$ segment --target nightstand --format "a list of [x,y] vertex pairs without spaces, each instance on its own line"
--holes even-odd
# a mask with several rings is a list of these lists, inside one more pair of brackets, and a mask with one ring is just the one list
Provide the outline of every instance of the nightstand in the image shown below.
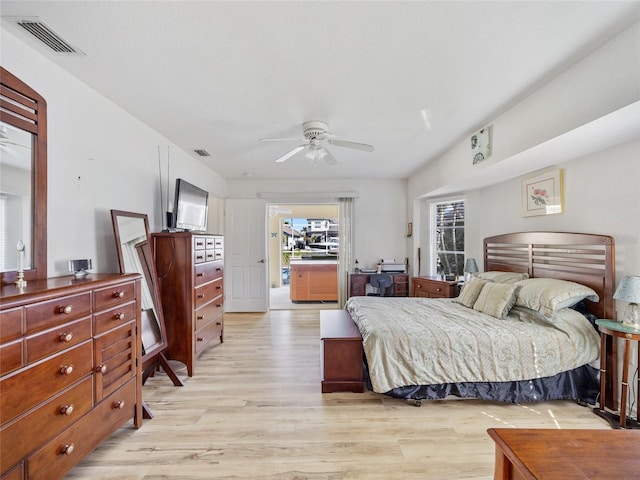
[[[628,380],[631,344],[632,341],[640,342],[640,330],[622,324],[612,320],[599,319],[595,321],[601,333],[601,367],[599,408],[594,408],[594,413],[608,420],[613,428],[640,428],[639,417],[635,420],[627,417]],[[620,411],[618,415],[605,410],[606,361],[607,351],[607,346],[606,335],[613,337],[614,342],[619,338],[624,340],[624,350]],[[640,379],[639,377],[637,392],[638,397],[636,405],[640,405]],[[640,347],[638,353],[638,362],[640,365]]]
[[412,277],[411,285],[413,297],[442,298],[453,298],[459,296],[460,290],[459,281],[452,281],[442,280],[441,277]]

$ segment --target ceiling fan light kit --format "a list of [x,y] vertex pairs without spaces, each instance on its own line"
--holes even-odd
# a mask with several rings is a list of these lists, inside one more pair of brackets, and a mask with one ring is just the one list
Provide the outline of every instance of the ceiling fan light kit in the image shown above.
[[[370,152],[375,149],[372,145],[335,139],[336,135],[329,132],[328,126],[326,122],[314,120],[303,123],[303,135],[307,142],[292,149],[275,160],[276,163],[282,163],[301,151],[306,149],[305,157],[309,159],[311,164],[315,166],[318,160],[323,160],[329,165],[336,165],[337,161],[326,147],[328,145],[334,145],[340,147],[353,149]],[[299,140],[290,138],[274,139],[260,139],[260,141],[288,141]]]

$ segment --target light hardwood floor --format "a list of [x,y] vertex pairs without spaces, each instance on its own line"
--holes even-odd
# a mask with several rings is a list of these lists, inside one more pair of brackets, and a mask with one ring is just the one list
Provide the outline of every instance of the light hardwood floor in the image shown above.
[[470,400],[451,400],[426,402],[420,407],[410,406],[404,401],[369,392],[363,394],[343,393],[321,394],[319,363],[319,314],[317,310],[280,311],[263,314],[226,314],[225,319],[225,343],[206,349],[196,365],[194,378],[187,377],[185,368],[177,368],[186,385],[176,388],[163,373],[151,378],[143,388],[144,397],[155,416],[136,431],[128,424],[86,458],[68,475],[67,479],[297,479],[493,479],[494,445],[485,431],[488,427],[609,428],[608,424],[584,407],[565,401],[523,405],[508,405]]

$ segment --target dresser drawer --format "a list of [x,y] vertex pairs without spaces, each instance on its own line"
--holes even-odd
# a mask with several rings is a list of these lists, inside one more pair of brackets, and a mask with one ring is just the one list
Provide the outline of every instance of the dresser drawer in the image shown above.
[[84,319],[64,324],[28,337],[26,339],[26,357],[27,365],[38,360],[71,347],[92,337],[91,319],[89,317]]
[[207,247],[207,237],[201,236],[194,236],[193,239],[193,246],[194,250],[205,250]]
[[207,261],[206,255],[206,251],[204,250],[197,250],[193,252],[193,262],[194,264],[198,264],[203,263]]
[[222,335],[222,317],[220,317],[220,322],[213,321],[206,325],[194,334],[195,346],[195,353],[196,357],[200,355],[203,350],[214,340],[218,338]]
[[[8,375],[0,380],[0,395],[2,399],[2,408],[0,411],[1,425],[35,406],[52,395],[63,390],[91,372],[93,356],[91,340],[61,353],[43,362],[34,365],[17,373]],[[28,385],[29,395],[25,395],[25,389]]]
[[195,309],[198,309],[202,306],[211,301],[215,298],[223,294],[223,284],[222,279],[218,279],[214,281],[205,285],[199,287],[195,289]]
[[0,375],[4,375],[20,368],[24,365],[23,350],[23,343],[22,339],[0,345]]
[[195,285],[199,286],[218,278],[222,278],[223,274],[223,264],[221,260],[217,262],[211,262],[199,264],[195,266]]
[[112,307],[135,300],[135,282],[129,282],[114,286],[95,290],[94,295],[95,307],[95,311],[99,311],[108,308]]
[[135,303],[127,303],[94,315],[94,335],[99,335],[111,329],[132,321],[135,320]]
[[413,277],[412,282],[413,296],[419,297],[438,298],[447,298],[456,297],[459,292],[459,288],[456,282],[447,282],[449,281],[431,279],[418,277]]
[[21,337],[23,332],[22,317],[23,308],[17,308],[15,309],[7,310],[0,312],[0,342],[4,343]]
[[51,480],[55,478],[62,478],[78,461],[89,453],[130,418],[134,416],[136,399],[135,380],[132,380],[120,389],[112,394],[85,416],[66,430],[46,444],[26,461],[29,474],[29,480]]
[[62,297],[49,301],[26,306],[25,308],[26,316],[26,331],[29,333],[44,329],[62,323],[87,316],[91,313],[91,294],[88,292],[80,294]]
[[197,332],[203,326],[207,324],[213,320],[217,317],[222,316],[224,307],[223,304],[223,297],[222,295],[213,301],[196,310],[195,315],[196,322],[195,323],[195,331]]
[[4,468],[14,465],[45,442],[66,428],[90,410],[93,404],[93,392],[92,377],[87,377],[76,385],[58,395],[20,419],[3,427],[0,431],[0,442],[2,449],[0,464]]
[[131,322],[97,337],[94,339],[95,369],[95,382],[96,402],[100,400],[121,386],[136,374],[135,360],[136,356],[135,323]]

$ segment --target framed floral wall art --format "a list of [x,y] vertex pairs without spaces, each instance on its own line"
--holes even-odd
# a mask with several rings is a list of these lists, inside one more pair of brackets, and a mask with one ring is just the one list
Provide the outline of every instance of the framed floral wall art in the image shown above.
[[522,213],[523,217],[554,214],[558,214],[563,212],[563,173],[562,169],[555,169],[540,173],[532,177],[522,180]]

